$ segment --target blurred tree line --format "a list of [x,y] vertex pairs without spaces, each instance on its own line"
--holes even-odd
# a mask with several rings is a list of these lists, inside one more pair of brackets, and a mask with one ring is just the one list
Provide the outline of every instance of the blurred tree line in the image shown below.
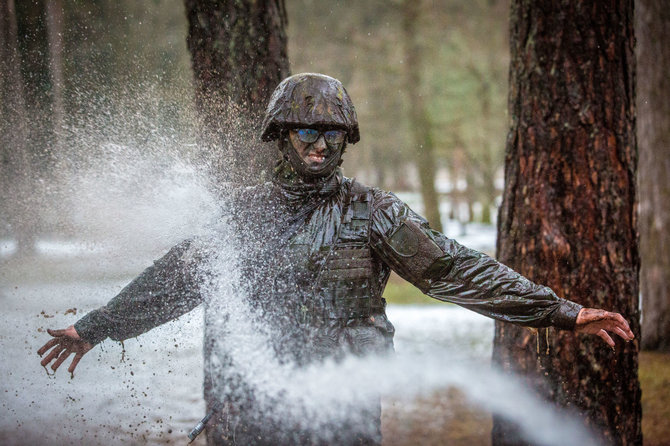
[[[173,128],[176,134],[188,135],[192,106],[192,80],[189,57],[186,47],[186,22],[183,5],[177,1],[154,0],[150,2],[118,1],[2,0],[1,27],[3,57],[0,71],[2,100],[0,134],[1,190],[0,237],[14,236],[20,254],[31,253],[37,235],[46,236],[67,232],[67,217],[59,214],[57,203],[65,199],[58,185],[60,173],[74,171],[105,151],[92,136],[89,141],[81,140],[84,133],[99,136],[104,133],[116,144],[135,142],[139,146],[152,136],[147,121],[161,121],[166,128]],[[134,115],[134,120],[120,117]]]
[[[506,41],[507,1],[436,0],[420,2],[384,1],[355,2],[351,0],[324,3],[313,0],[288,2],[288,53],[292,72],[317,71],[337,77],[344,83],[355,101],[361,122],[363,142],[350,148],[345,160],[345,171],[362,181],[396,191],[421,191],[433,201],[423,210],[438,227],[437,202],[455,218],[490,222],[496,196],[500,195],[508,54]],[[147,115],[181,135],[194,136],[194,83],[187,41],[188,23],[184,2],[177,0],[130,1],[57,0],[3,1],[3,7],[13,6],[3,17],[3,73],[2,144],[3,182],[1,229],[3,235],[22,233],[27,247],[36,233],[62,232],[62,219],[49,210],[48,203],[59,200],[51,186],[60,169],[73,169],[99,152],[94,146],[82,147],[81,126],[92,132],[112,132],[115,143],[133,142],[139,145],[152,133],[147,131]],[[136,120],[118,118],[135,112]]]
[[[501,173],[505,141],[507,78],[509,55],[507,43],[507,21],[509,2],[502,0],[437,0],[413,2],[375,0],[363,2],[348,0],[324,3],[316,0],[289,1],[289,55],[293,72],[312,71],[328,73],[342,81],[355,101],[362,131],[362,143],[350,149],[345,160],[345,170],[362,181],[392,190],[422,190],[425,196],[429,188],[421,187],[421,178],[434,177],[432,183],[452,217],[466,220],[479,219],[491,223],[494,204],[502,186]],[[426,150],[433,152],[420,171],[418,154]],[[416,98],[420,101],[419,110],[414,111]],[[425,169],[434,167],[434,173]]]

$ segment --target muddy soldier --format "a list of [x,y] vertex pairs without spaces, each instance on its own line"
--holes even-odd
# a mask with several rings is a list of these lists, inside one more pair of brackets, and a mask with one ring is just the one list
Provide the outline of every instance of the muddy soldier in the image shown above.
[[[349,96],[339,80],[320,74],[298,74],[285,79],[276,89],[267,108],[262,137],[266,141],[278,141],[280,156],[272,182],[237,192],[233,201],[235,230],[242,245],[262,247],[247,250],[240,262],[252,309],[257,307],[264,323],[276,324],[284,335],[273,344],[274,351],[299,365],[352,353],[358,356],[392,351],[394,327],[386,318],[383,291],[392,269],[434,299],[457,304],[497,320],[530,327],[552,327],[597,335],[614,348],[612,333],[628,341],[634,337],[626,321],[618,313],[586,308],[558,297],[551,289],[534,283],[482,253],[467,248],[429,227],[428,223],[394,195],[344,177],[339,166],[346,147],[360,140],[356,112]],[[207,252],[216,252],[216,245],[203,249],[207,242],[188,240],[170,250],[104,306],[93,311],[66,329],[48,331],[52,338],[37,352],[41,355],[49,351],[41,362],[55,370],[73,353],[70,373],[89,350],[108,337],[120,341],[137,336],[190,310],[202,302],[206,304],[206,322],[215,310],[201,289]],[[335,427],[327,438],[297,423],[273,423],[257,415],[254,394],[227,363],[225,338],[215,336],[205,323],[206,364],[223,364],[219,369],[206,367],[205,396],[209,407],[222,407],[207,429],[208,443],[217,445],[340,444],[381,444],[379,400],[362,409],[356,417],[365,418],[366,428],[347,423]]]

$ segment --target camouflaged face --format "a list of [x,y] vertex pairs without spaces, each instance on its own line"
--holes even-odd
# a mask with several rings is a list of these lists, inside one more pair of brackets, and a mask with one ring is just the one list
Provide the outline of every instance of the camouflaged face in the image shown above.
[[271,141],[278,138],[282,129],[302,127],[318,128],[323,127],[339,127],[347,130],[347,141],[351,144],[358,142],[360,137],[356,113],[352,101],[340,81],[326,75],[311,73],[302,73],[284,79],[275,90],[269,102],[263,124],[262,140]]

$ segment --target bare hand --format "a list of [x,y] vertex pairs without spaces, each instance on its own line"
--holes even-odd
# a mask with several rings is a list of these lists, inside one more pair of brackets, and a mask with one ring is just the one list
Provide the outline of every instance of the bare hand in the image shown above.
[[37,353],[41,356],[48,350],[51,349],[48,355],[41,361],[41,365],[45,367],[56,358],[56,360],[51,366],[52,370],[56,371],[65,360],[73,353],[75,354],[74,358],[68,369],[69,373],[73,373],[83,355],[93,348],[93,345],[81,339],[72,325],[65,329],[57,330],[47,329],[47,332],[53,337],[39,349]]
[[634,337],[627,321],[618,313],[609,312],[601,309],[583,308],[579,313],[576,321],[575,332],[582,333],[594,334],[600,337],[609,345],[614,349],[615,343],[609,333],[614,333],[626,341],[631,341]]

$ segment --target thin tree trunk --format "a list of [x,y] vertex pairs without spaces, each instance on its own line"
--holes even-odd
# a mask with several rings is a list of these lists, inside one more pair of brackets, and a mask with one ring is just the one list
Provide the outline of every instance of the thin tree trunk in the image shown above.
[[463,199],[466,205],[467,211],[467,215],[465,219],[463,219],[464,222],[471,223],[475,221],[474,209],[474,205],[477,200],[477,183],[475,179],[475,175],[473,171],[472,166],[468,165],[466,169],[466,186],[463,192]]
[[[468,163],[477,169],[482,178],[478,193],[481,198],[483,208],[481,222],[491,224],[491,215],[490,208],[496,197],[496,192],[494,184],[496,168],[492,154],[493,148],[490,143],[489,138],[492,117],[491,104],[491,82],[484,73],[471,63],[468,67],[468,70],[474,78],[478,80],[479,84],[479,90],[478,95],[481,102],[481,110],[480,114],[481,126],[480,138],[481,152],[480,156],[468,156]],[[490,61],[496,56],[490,51],[487,56]],[[493,67],[493,62],[489,62],[488,65]]]
[[19,255],[26,255],[33,252],[35,241],[35,221],[32,217],[34,210],[30,203],[31,191],[29,186],[32,179],[31,159],[27,144],[28,138],[27,117],[24,86],[20,68],[21,62],[18,47],[18,37],[16,11],[14,0],[0,0],[0,73],[0,180],[2,188],[3,220],[9,226],[9,230],[16,240]]
[[636,3],[636,23],[638,74],[637,79],[638,90],[637,101],[638,106],[637,123],[640,157],[639,178],[640,245],[641,259],[640,283],[642,303],[642,348],[654,350],[670,350],[670,154],[670,48],[670,11],[666,2],[659,0],[641,0]]
[[54,131],[54,140],[51,144],[57,154],[62,148],[61,137],[65,114],[63,95],[64,82],[63,67],[63,53],[64,49],[63,36],[63,7],[62,0],[47,0],[46,5],[46,13],[47,31],[49,51],[49,71],[51,83],[51,93],[52,127]]
[[[636,155],[634,82],[635,69],[632,1],[588,2],[514,0],[511,13],[511,55],[509,109],[511,121],[505,164],[505,188],[500,216],[497,252],[500,260],[535,281],[550,286],[560,296],[588,306],[618,311],[628,320],[635,335],[639,337],[638,290],[639,259],[636,229],[635,188]],[[546,398],[560,405],[578,409],[586,423],[600,433],[606,444],[641,445],[641,418],[640,389],[637,375],[638,341],[617,344],[616,350],[609,349],[599,338],[541,329],[538,344],[529,330],[503,323],[496,323],[493,360],[501,367],[524,375]],[[512,427],[500,418],[494,418],[493,445],[524,444]]]
[[[488,224],[492,223],[491,209],[494,205],[497,194],[497,190],[495,184],[495,175],[497,166],[491,161],[488,165],[484,167],[483,178],[484,181],[482,199],[482,223]],[[492,150],[492,148],[488,148],[487,150]]]
[[403,7],[403,24],[406,45],[404,62],[407,72],[407,83],[406,88],[409,104],[409,113],[411,132],[412,132],[424,206],[424,214],[432,228],[441,232],[442,228],[439,211],[439,199],[435,186],[436,173],[434,155],[434,144],[432,139],[430,122],[424,99],[421,92],[421,78],[420,74],[422,66],[421,49],[417,37],[417,23],[421,2],[417,0],[405,0]]
[[221,154],[220,169],[228,169],[227,179],[240,182],[257,181],[266,177],[278,153],[276,148],[260,142],[259,134],[262,115],[272,92],[279,82],[289,74],[285,29],[287,22],[284,0],[264,0],[253,2],[193,0],[185,0],[189,29],[187,41],[195,76],[196,102],[203,124],[202,133],[208,149]]

